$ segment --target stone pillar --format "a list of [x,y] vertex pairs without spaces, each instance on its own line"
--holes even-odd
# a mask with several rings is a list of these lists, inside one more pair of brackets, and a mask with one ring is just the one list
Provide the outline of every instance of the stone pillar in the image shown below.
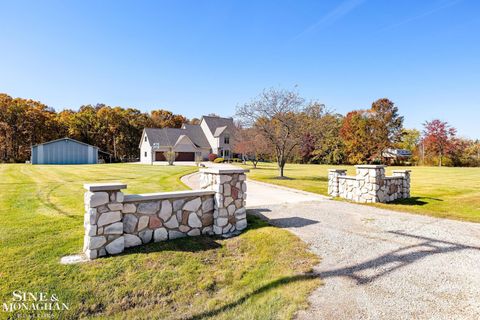
[[385,177],[385,165],[356,165],[356,178],[358,182],[358,188],[360,193],[358,201],[366,203],[379,202],[384,202],[386,190],[383,189]]
[[339,181],[338,177],[341,176],[346,176],[346,169],[329,169],[328,176],[328,194],[333,197],[338,197],[339,195]]
[[215,234],[220,235],[242,230],[247,227],[246,212],[246,174],[249,170],[233,168],[210,168],[201,170],[200,188],[216,191],[214,198],[214,215],[213,230]]
[[86,210],[84,222],[85,233],[83,250],[85,254],[90,260],[107,254],[117,254],[124,251],[124,244],[122,214],[124,195],[120,190],[127,188],[127,185],[119,183],[103,183],[101,184],[85,184],[84,187],[87,191],[84,196],[85,210]]
[[407,199],[405,198],[410,198],[410,174],[411,170],[394,170],[393,172],[393,176],[400,177],[404,178],[403,179],[402,184],[402,198]]

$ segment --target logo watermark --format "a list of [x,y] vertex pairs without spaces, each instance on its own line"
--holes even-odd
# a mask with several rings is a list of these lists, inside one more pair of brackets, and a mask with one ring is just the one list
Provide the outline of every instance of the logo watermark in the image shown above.
[[14,318],[23,318],[23,315],[28,315],[27,318],[49,318],[53,317],[53,314],[59,311],[65,311],[70,309],[68,303],[61,301],[57,295],[53,293],[43,292],[31,292],[18,290],[12,291],[12,298],[8,302],[3,302],[1,308],[2,312],[11,313],[15,314]]

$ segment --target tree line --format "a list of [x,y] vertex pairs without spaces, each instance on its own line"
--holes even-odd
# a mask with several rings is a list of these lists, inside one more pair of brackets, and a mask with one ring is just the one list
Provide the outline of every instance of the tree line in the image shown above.
[[133,160],[138,157],[140,138],[144,127],[154,127],[158,128],[169,127],[179,128],[189,120],[185,117],[166,110],[155,110],[149,113],[145,113],[133,108],[112,107],[104,104],[90,105],[83,105],[76,111],[68,109],[59,112],[38,101],[20,98],[13,98],[6,94],[0,94],[0,162],[23,162],[30,159],[31,146],[37,144],[65,137],[69,137],[98,147],[101,151],[109,153],[112,161],[126,161]]
[[[397,106],[387,98],[378,99],[368,108],[351,111],[344,116],[331,110],[317,101],[307,101],[294,91],[278,89],[267,89],[251,101],[237,107],[238,130],[234,136],[234,151],[247,157],[255,164],[260,160],[277,161],[281,176],[286,162],[333,164],[392,163],[384,155],[386,150],[397,148],[410,151],[413,156],[402,163],[416,165],[480,166],[480,141],[458,137],[455,128],[438,119],[425,122],[423,131],[404,128],[402,117]],[[0,162],[23,162],[30,159],[31,145],[65,137],[69,137],[96,146],[110,155],[113,161],[130,161],[138,158],[139,152],[138,146],[142,131],[146,127],[162,128],[167,127],[179,128],[185,123],[198,124],[200,119],[194,118],[190,120],[183,116],[161,109],[146,113],[134,108],[113,107],[103,104],[81,106],[77,111],[68,109],[58,112],[39,101],[12,97],[6,94],[0,94]]]
[[[374,101],[370,108],[351,111],[344,116],[330,110],[318,102],[306,102],[297,92],[279,89],[269,89],[263,91],[259,96],[250,102],[237,107],[238,131],[235,142],[235,151],[246,156],[255,166],[260,159],[276,161],[279,168],[279,175],[283,177],[283,170],[286,162],[337,164],[378,164],[382,163],[397,164],[416,164],[462,166],[480,166],[480,141],[456,137],[456,129],[451,127],[448,123],[437,120],[424,122],[424,132],[413,129],[406,129],[403,125],[404,118],[399,113],[399,109],[391,100],[384,98]],[[413,155],[407,159],[387,157],[388,151],[394,149],[406,149]]]

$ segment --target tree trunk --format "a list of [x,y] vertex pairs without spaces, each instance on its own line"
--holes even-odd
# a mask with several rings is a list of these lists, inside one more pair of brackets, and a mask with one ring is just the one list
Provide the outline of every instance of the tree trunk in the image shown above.
[[439,157],[439,167],[442,167],[442,154],[440,154]]
[[279,173],[279,175],[282,179],[284,176],[284,170],[285,162],[282,158],[282,160],[278,161]]

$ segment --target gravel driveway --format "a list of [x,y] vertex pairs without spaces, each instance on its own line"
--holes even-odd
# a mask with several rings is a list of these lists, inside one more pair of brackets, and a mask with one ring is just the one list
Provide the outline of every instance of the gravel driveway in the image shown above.
[[[272,225],[288,229],[308,243],[312,251],[321,257],[321,262],[314,270],[325,283],[310,296],[310,308],[297,314],[297,319],[480,319],[480,224],[455,221],[397,212],[366,206],[330,200],[320,197],[312,199],[305,193],[303,198],[299,192],[283,188],[280,199],[277,195],[279,188],[270,185],[248,182],[247,198],[248,212],[269,220]],[[197,179],[191,176],[189,184]],[[251,197],[259,199],[252,203]]]
[[468,223],[396,212],[342,202],[327,200],[327,201],[265,206],[255,209],[250,209],[249,213],[263,216],[276,226],[287,228],[309,244],[311,250],[323,259],[314,271],[324,280],[324,285],[317,289],[310,297],[311,308],[298,314],[298,319],[480,319],[480,224]]

